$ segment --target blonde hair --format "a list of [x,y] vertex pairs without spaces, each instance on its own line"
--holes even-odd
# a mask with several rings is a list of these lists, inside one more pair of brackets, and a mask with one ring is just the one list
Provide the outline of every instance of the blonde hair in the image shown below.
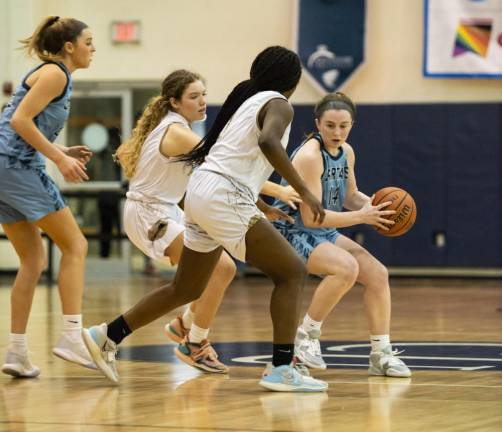
[[36,56],[43,61],[51,61],[63,58],[63,50],[65,42],[70,42],[75,43],[78,37],[87,26],[87,24],[72,18],[61,18],[57,16],[49,16],[42,21],[31,36],[25,39],[18,41],[22,44],[21,49],[25,49],[29,56]]
[[132,136],[121,144],[114,155],[115,160],[119,163],[124,171],[126,177],[130,179],[134,176],[138,162],[141,149],[143,144],[148,136],[157,126],[169,110],[173,110],[170,101],[171,98],[180,100],[186,88],[192,83],[202,79],[198,74],[185,70],[176,70],[167,76],[162,83],[162,87],[161,94],[153,98],[149,101],[132,132]]

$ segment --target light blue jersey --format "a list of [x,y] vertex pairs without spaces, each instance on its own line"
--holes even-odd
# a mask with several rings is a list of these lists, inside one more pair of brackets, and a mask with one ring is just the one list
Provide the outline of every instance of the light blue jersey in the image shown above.
[[67,205],[54,181],[47,174],[45,168],[45,157],[20,137],[10,124],[13,114],[31,87],[25,82],[29,76],[38,69],[48,63],[57,64],[65,73],[67,77],[67,83],[62,93],[48,104],[34,119],[35,124],[39,130],[50,142],[54,141],[64,126],[69,114],[70,100],[72,88],[72,82],[70,73],[62,63],[46,62],[29,72],[16,90],[1,116],[0,121],[0,223],[13,223],[21,221],[33,222],[43,218],[50,213],[63,209]]
[[27,168],[28,167],[36,168],[45,167],[45,157],[39,152],[21,138],[11,126],[10,122],[14,113],[31,87],[25,82],[31,74],[46,64],[51,63],[58,65],[65,73],[67,77],[67,83],[62,93],[48,104],[34,119],[35,124],[39,130],[50,142],[54,142],[64,125],[69,115],[70,104],[70,100],[72,89],[72,83],[71,74],[62,63],[50,62],[45,62],[35,68],[28,73],[15,91],[12,97],[0,117],[0,156],[7,156],[9,167]]
[[[349,169],[345,150],[341,147],[339,153],[335,156],[331,155],[325,148],[322,138],[320,134],[316,134],[312,137],[319,142],[324,168],[321,178],[322,188],[322,196],[321,201],[324,209],[338,212],[342,211],[347,189],[347,185]],[[276,200],[273,205],[282,210],[294,218],[295,222],[291,224],[285,221],[275,221],[274,225],[292,245],[306,261],[314,248],[321,243],[325,241],[335,242],[339,234],[337,230],[333,228],[310,228],[305,226],[301,217],[300,211],[293,209],[283,202]],[[295,150],[291,156],[292,161],[297,153],[302,147],[304,143]],[[288,186],[287,180],[281,179],[281,185]]]

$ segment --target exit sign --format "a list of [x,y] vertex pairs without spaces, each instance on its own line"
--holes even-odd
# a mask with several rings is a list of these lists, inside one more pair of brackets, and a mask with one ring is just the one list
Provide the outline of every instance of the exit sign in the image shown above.
[[140,21],[114,21],[111,25],[111,35],[113,43],[140,43]]

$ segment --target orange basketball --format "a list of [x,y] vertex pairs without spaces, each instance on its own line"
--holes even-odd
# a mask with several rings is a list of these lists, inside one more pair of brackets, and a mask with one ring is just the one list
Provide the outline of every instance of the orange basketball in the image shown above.
[[393,215],[387,216],[388,219],[392,220],[396,223],[390,227],[388,231],[385,231],[379,228],[375,229],[384,236],[393,237],[401,236],[411,229],[415,222],[417,210],[415,202],[411,195],[401,188],[393,187],[388,187],[378,190],[375,194],[372,204],[375,205],[389,201],[391,201],[391,204],[381,210],[394,210],[397,212]]

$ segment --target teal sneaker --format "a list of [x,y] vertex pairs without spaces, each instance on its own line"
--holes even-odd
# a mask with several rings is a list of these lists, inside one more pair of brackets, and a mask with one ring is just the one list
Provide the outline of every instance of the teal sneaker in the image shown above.
[[84,328],[82,330],[82,337],[89,352],[96,365],[104,374],[107,378],[116,383],[120,380],[116,369],[116,362],[115,357],[118,351],[118,348],[115,342],[108,338],[107,333],[107,323],[103,323],[88,329]]
[[293,365],[284,365],[280,366],[268,368],[265,372],[259,384],[269,390],[287,392],[322,392],[328,390],[328,385],[326,382],[301,374]]
[[175,354],[178,359],[191,366],[205,372],[214,373],[226,374],[229,372],[229,368],[224,364],[218,360],[218,355],[208,340],[204,340],[199,343],[193,343],[189,341],[187,336],[175,349]]

